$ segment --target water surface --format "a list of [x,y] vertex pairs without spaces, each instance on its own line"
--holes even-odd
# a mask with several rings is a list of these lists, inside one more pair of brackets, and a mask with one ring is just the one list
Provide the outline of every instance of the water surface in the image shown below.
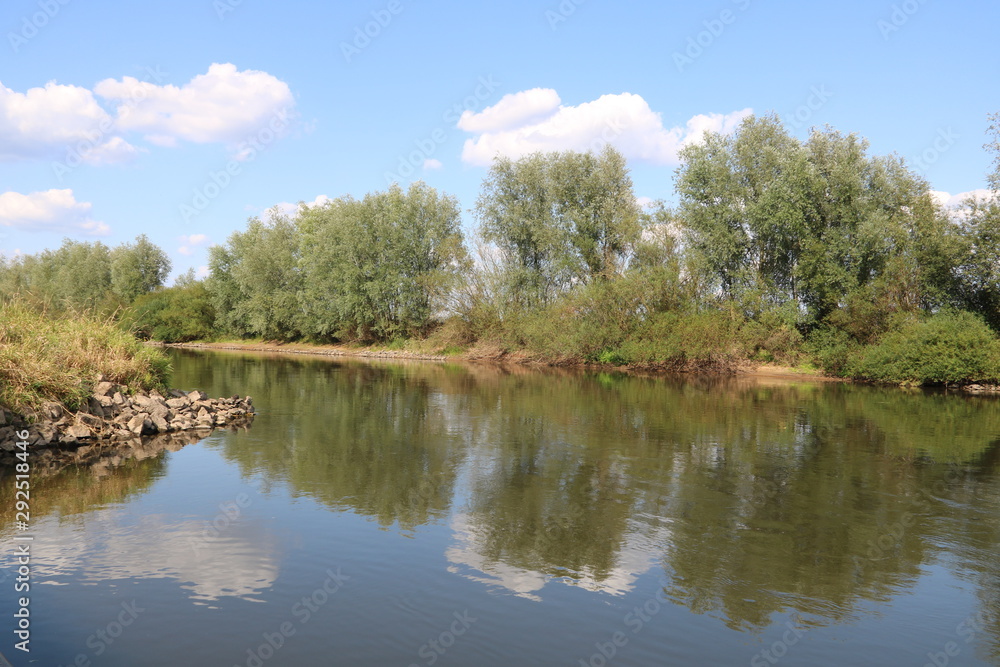
[[[50,464],[33,479],[32,653],[13,651],[12,620],[4,604],[1,651],[15,664],[156,666],[369,665],[916,665],[1000,665],[1000,402],[994,399],[852,386],[743,380],[671,379],[423,363],[385,363],[174,350],[175,385],[216,395],[251,394],[260,413],[248,431],[217,431],[196,444],[130,452],[105,452],[98,463]],[[15,536],[11,479],[3,478],[0,530],[6,545]],[[0,586],[11,592],[15,559],[9,547],[0,558]]]

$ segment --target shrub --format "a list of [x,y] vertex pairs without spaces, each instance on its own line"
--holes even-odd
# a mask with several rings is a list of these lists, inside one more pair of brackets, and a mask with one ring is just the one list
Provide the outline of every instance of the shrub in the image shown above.
[[634,336],[620,346],[619,352],[625,361],[632,364],[659,366],[676,370],[731,370],[736,368],[743,357],[743,347],[739,340],[739,326],[743,322],[719,311],[689,312],[676,311],[655,314],[639,328]]
[[876,344],[862,349],[849,361],[847,371],[852,377],[882,382],[917,384],[965,383],[976,381],[994,381],[1000,379],[1000,342],[982,319],[968,312],[948,312],[935,315],[926,320],[909,322],[897,331],[888,333]]
[[203,282],[197,282],[181,287],[172,287],[141,296],[123,315],[122,324],[144,338],[171,343],[210,338],[214,331],[215,312],[208,292]]
[[832,375],[841,376],[845,373],[851,358],[860,345],[848,332],[842,329],[830,326],[822,326],[811,333],[805,346],[805,350],[824,371]]

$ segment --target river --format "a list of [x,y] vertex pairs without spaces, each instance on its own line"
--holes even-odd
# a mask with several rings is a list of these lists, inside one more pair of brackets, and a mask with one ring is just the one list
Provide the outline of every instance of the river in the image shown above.
[[[746,378],[664,378],[423,362],[379,362],[312,357],[173,350],[174,386],[222,396],[251,394],[259,413],[249,430],[218,430],[199,442],[134,453],[108,452],[98,463],[55,465],[32,474],[31,654],[14,650],[13,619],[4,605],[0,650],[14,665],[237,666],[662,665],[1000,665],[1000,399],[918,391]],[[0,584],[5,602],[15,597],[13,485],[8,473],[2,484]]]

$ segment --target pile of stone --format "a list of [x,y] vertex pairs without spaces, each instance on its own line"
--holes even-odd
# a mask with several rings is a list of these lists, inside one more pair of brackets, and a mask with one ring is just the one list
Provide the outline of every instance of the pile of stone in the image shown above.
[[7,450],[14,446],[17,431],[29,430],[29,443],[36,446],[81,443],[104,439],[123,440],[149,435],[244,424],[252,420],[255,411],[250,397],[241,398],[237,395],[230,398],[211,399],[202,391],[185,392],[173,389],[166,397],[155,391],[145,394],[128,394],[128,388],[100,379],[86,405],[74,413],[57,403],[49,402],[32,415],[18,416],[0,408],[0,446]]

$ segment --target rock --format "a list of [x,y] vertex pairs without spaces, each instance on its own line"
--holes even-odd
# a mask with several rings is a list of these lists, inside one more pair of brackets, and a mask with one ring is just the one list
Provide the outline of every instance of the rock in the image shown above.
[[200,401],[206,401],[208,398],[207,394],[199,390],[195,390],[188,393],[187,396],[190,399],[195,402]]
[[57,432],[54,424],[42,422],[44,423],[37,424],[35,430],[38,437],[48,443],[56,440]]
[[81,423],[70,426],[64,434],[69,436],[74,440],[78,439],[91,438],[94,434],[91,428]]
[[119,391],[114,393],[112,399],[115,405],[122,406],[126,405],[127,401],[124,395]]
[[129,431],[137,435],[142,433],[146,418],[144,414],[137,414],[131,418],[127,425]]
[[154,413],[150,418],[151,423],[157,432],[164,433],[168,431],[169,429],[167,421],[165,420],[163,416]]
[[166,405],[175,410],[187,407],[190,405],[190,401],[185,397],[179,397],[166,400]]
[[132,404],[137,406],[141,408],[148,408],[155,402],[149,397],[141,394],[137,394],[132,397]]
[[88,400],[88,410],[90,414],[101,418],[105,417],[105,415],[102,404],[96,398],[92,397]]
[[42,416],[52,420],[58,420],[63,414],[63,408],[59,403],[51,402],[45,402],[42,407]]
[[115,386],[112,382],[103,381],[98,383],[95,387],[93,394],[96,397],[103,397],[115,393]]
[[79,422],[89,427],[93,430],[100,430],[104,424],[104,419],[98,416],[82,413],[76,415]]
[[160,418],[165,420],[171,412],[169,408],[164,405],[158,403],[154,403],[149,407],[149,412],[151,416]]

